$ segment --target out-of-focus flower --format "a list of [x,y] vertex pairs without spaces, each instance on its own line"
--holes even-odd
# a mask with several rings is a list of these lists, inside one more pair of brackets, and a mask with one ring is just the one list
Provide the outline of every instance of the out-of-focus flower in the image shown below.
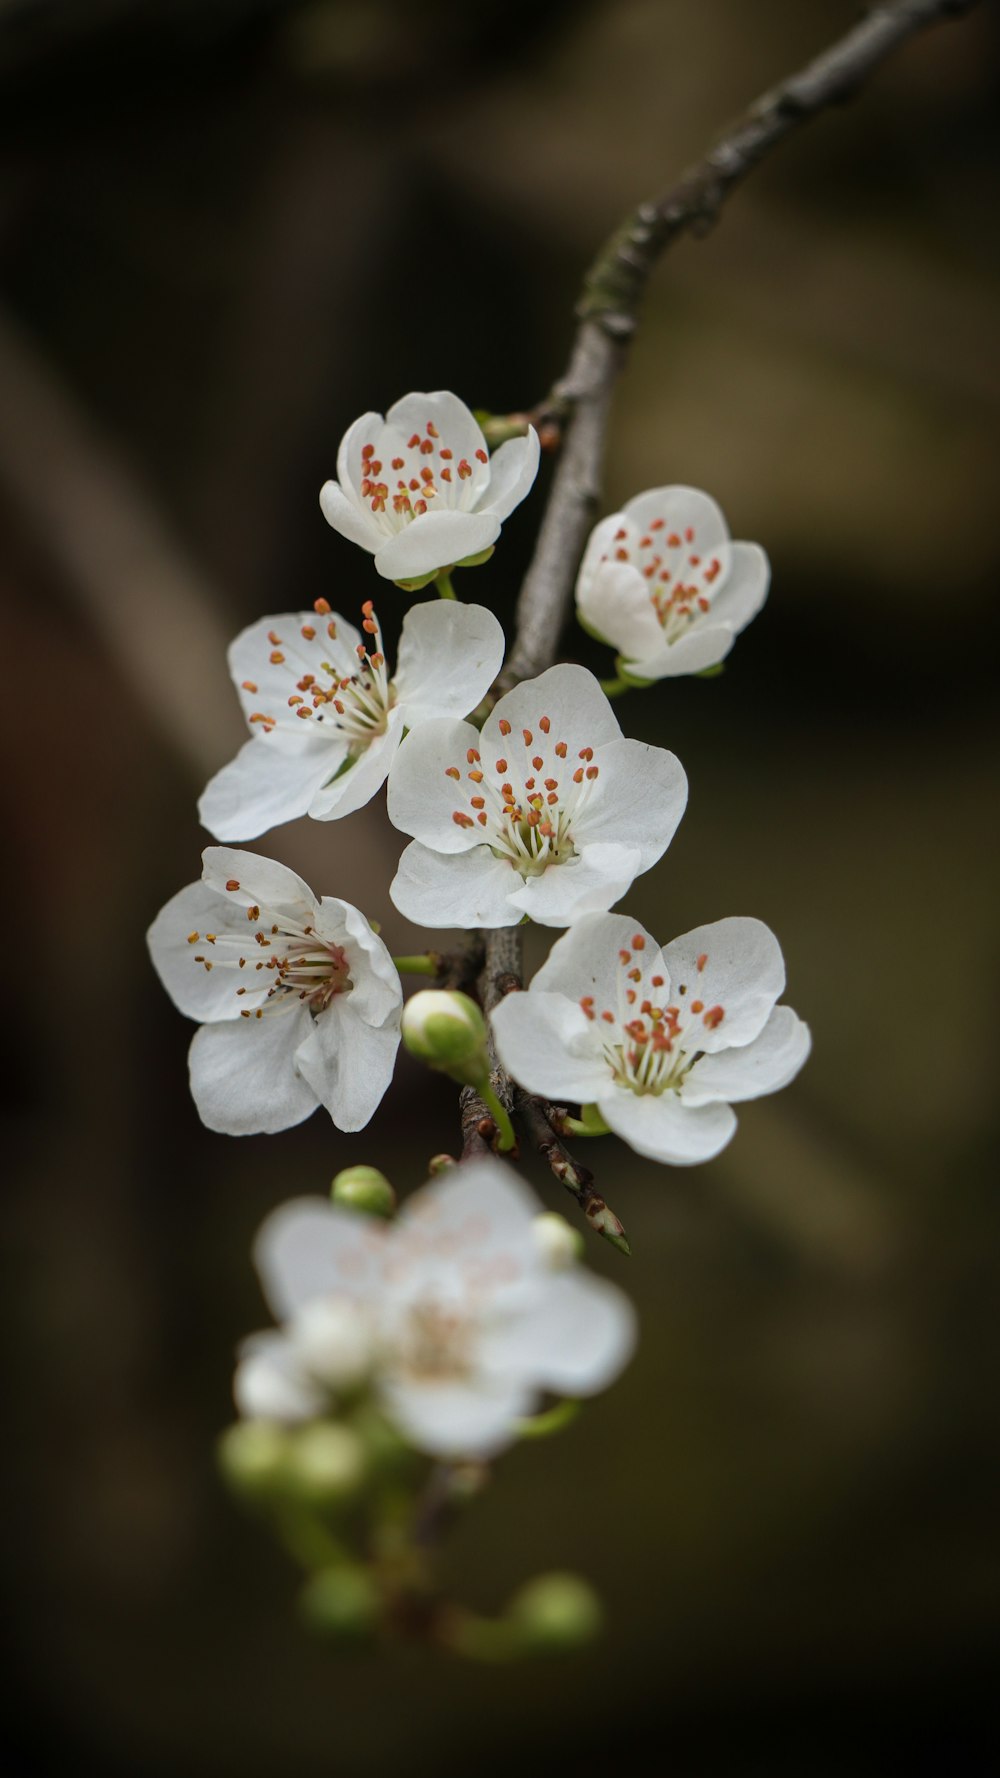
[[389,778],[389,819],[415,839],[404,852],[389,894],[405,917],[427,927],[460,926],[498,927],[518,923],[525,914],[543,925],[566,926],[586,911],[607,909],[664,852],[683,814],[688,790],[684,771],[673,753],[625,738],[595,677],[577,665],[558,665],[500,698],[479,734],[468,722],[430,721],[406,740]]
[[616,648],[623,671],[645,681],[702,671],[726,657],[737,635],[761,608],[768,591],[770,571],[765,551],[753,543],[731,541],[725,520],[716,502],[699,490],[680,485],[644,491],[597,525],[587,544],[576,587],[577,610],[584,627]]
[[321,508],[330,526],[374,555],[376,571],[392,581],[419,581],[489,551],[499,535],[502,523],[530,490],[538,470],[539,442],[533,427],[523,436],[509,439],[490,457],[481,429],[470,410],[452,392],[412,393],[396,403],[385,416],[368,412],[355,421],[342,439],[337,458],[337,479],[326,482],[320,493]]
[[643,1155],[677,1165],[709,1160],[729,1142],[737,1126],[731,1103],[763,1096],[791,1082],[811,1049],[808,1028],[789,1007],[774,1005],[785,987],[785,969],[778,942],[762,921],[735,917],[697,928],[661,950],[648,933],[627,916],[606,914],[586,916],[558,941],[527,992],[509,994],[490,1015],[502,1066],[528,1090],[559,1100],[595,1106],[607,1126]]
[[481,606],[439,601],[414,606],[404,618],[396,674],[390,678],[378,622],[370,601],[364,605],[363,629],[374,645],[368,651],[358,631],[320,599],[314,610],[265,618],[241,632],[229,649],[230,668],[252,735],[234,759],[211,779],[198,804],[201,821],[219,840],[248,839],[304,814],[323,820],[339,818],[365,805],[385,781],[405,731],[444,714],[460,718],[478,704],[499,672],[504,652],[504,632],[493,614]]
[[152,960],[168,993],[183,1013],[202,1022],[189,1051],[191,1091],[202,1120],[209,1128],[231,1134],[273,1132],[298,1124],[322,1103],[342,1131],[366,1126],[390,1083],[398,1043],[402,995],[398,976],[387,949],[355,906],[334,897],[316,898],[297,874],[275,861],[243,851],[213,846],[203,853],[203,879],[182,889],[161,911],[147,933]]
[[267,1218],[256,1241],[255,1258],[267,1299],[282,1329],[255,1337],[243,1350],[234,1383],[237,1405],[246,1415],[292,1421],[313,1417],[336,1402],[343,1345],[364,1346],[363,1363],[381,1407],[414,1448],[439,1457],[488,1458],[511,1442],[543,1391],[586,1397],[610,1383],[631,1356],[635,1337],[634,1312],[621,1290],[569,1263],[555,1270],[536,1229],[539,1203],[502,1163],[484,1159],[463,1164],[432,1181],[409,1201],[393,1224],[380,1223],[323,1200],[302,1199],[285,1205]]

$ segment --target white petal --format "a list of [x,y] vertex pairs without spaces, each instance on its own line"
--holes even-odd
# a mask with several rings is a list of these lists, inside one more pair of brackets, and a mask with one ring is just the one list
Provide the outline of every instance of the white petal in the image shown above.
[[406,726],[411,729],[434,718],[466,716],[483,698],[502,667],[505,645],[504,631],[492,613],[482,606],[437,600],[412,607],[404,619],[394,682],[399,705],[403,708]]
[[745,627],[761,608],[766,599],[770,580],[770,564],[763,549],[755,543],[737,542],[730,545],[725,580],[713,598],[709,622],[718,621],[727,624],[737,633]]
[[537,1198],[513,1170],[498,1160],[484,1158],[467,1161],[433,1179],[404,1204],[393,1228],[394,1251],[413,1262],[443,1260],[449,1266],[468,1260],[508,1258],[538,1274],[542,1272],[534,1236],[534,1221],[541,1208]]
[[592,530],[585,549],[577,579],[576,594],[577,599],[588,592],[594,577],[602,563],[613,556],[618,539],[616,534],[624,528],[629,544],[639,536],[623,513],[614,513],[601,520]]
[[495,858],[487,846],[477,845],[474,850],[461,854],[444,854],[433,851],[415,840],[405,849],[389,892],[393,904],[412,923],[432,928],[481,926],[490,929],[519,923],[523,912],[511,901],[511,893],[521,885],[522,879],[505,860]]
[[[630,564],[608,562],[599,564],[584,580],[582,574],[577,589],[577,609],[586,626],[604,638],[622,654],[638,661],[663,649],[663,630],[649,595],[648,584],[641,572]],[[638,665],[635,670],[637,676],[642,676]]]
[[612,1072],[600,1052],[600,1033],[587,1018],[577,1002],[557,993],[538,992],[534,985],[529,991],[508,994],[490,1016],[498,1056],[505,1070],[527,1090],[559,1102],[590,1103],[609,1087]]
[[552,1275],[535,1303],[523,1315],[510,1317],[490,1332],[482,1356],[499,1369],[526,1376],[549,1391],[574,1396],[587,1396],[604,1388],[619,1375],[634,1351],[637,1334],[636,1315],[626,1295],[617,1287],[578,1268]]
[[701,554],[718,548],[729,541],[729,530],[719,505],[703,491],[684,485],[672,485],[647,491],[627,502],[623,512],[642,533],[655,521],[662,518],[665,530],[683,533],[688,527],[694,530],[693,547]]
[[306,813],[320,785],[335,775],[347,753],[346,745],[338,741],[315,740],[308,736],[304,744],[292,752],[272,744],[274,737],[259,735],[247,741],[233,760],[212,777],[199,799],[198,812],[203,826],[219,840],[249,840]]
[[[330,677],[324,673],[324,663],[330,660],[340,678],[356,671],[356,649],[361,638],[356,628],[337,612],[321,617],[314,610],[282,613],[262,618],[242,631],[228,647],[228,667],[247,721],[256,713],[263,713],[278,726],[283,744],[303,745],[310,737],[302,735],[303,723],[287,700],[296,693],[298,681],[309,671],[322,683]],[[332,638],[327,631],[332,624],[337,634]]]
[[316,1094],[296,1071],[293,1051],[303,1034],[303,1021],[310,1021],[305,1008],[293,1012],[268,1011],[262,1017],[238,1018],[228,1023],[205,1025],[196,1033],[189,1050],[190,1088],[201,1119],[209,1129],[232,1135],[270,1133],[295,1126],[316,1109]]
[[375,736],[361,754],[317,790],[308,807],[308,813],[313,819],[326,820],[339,819],[366,805],[379,790],[387,778],[403,735],[404,718],[401,710],[393,709],[388,714],[385,732]]
[[[235,988],[248,985],[238,970],[213,960],[220,955],[203,935],[239,930],[239,920],[247,925],[241,909],[227,914],[226,897],[198,882],[180,891],[164,906],[148,930],[147,939],[153,964],[174,1004],[189,1017],[205,1022],[234,1019],[241,1009],[256,1005],[264,996],[267,989],[259,988],[238,999]],[[214,965],[210,970],[194,960],[201,956]],[[189,942],[193,933],[199,934],[198,941]]]
[[224,894],[227,903],[244,909],[256,904],[271,911],[283,911],[304,922],[315,916],[319,904],[307,884],[290,868],[263,855],[229,847],[207,847],[202,855],[204,883]]
[[536,479],[540,458],[540,448],[538,436],[534,428],[529,428],[527,435],[506,440],[489,459],[489,490],[478,503],[479,510],[490,510],[500,521],[504,520],[525,497]]
[[516,738],[523,729],[536,730],[541,716],[549,716],[551,737],[566,741],[569,753],[574,756],[585,746],[598,747],[621,738],[621,730],[613,711],[595,676],[576,664],[559,664],[547,670],[536,678],[522,682],[498,701],[482,728],[484,751],[488,747],[494,757],[505,754],[508,744],[499,727],[501,719],[509,722]]
[[610,841],[584,845],[576,857],[550,865],[541,875],[527,878],[510,898],[513,906],[539,924],[557,927],[567,926],[585,914],[605,910],[625,893],[644,866],[639,846]]
[[360,911],[349,903],[325,896],[321,903],[317,929],[325,935],[329,915],[334,914],[341,921],[344,938],[334,940],[345,943],[355,985],[352,997],[354,1007],[369,1024],[381,1026],[393,1017],[397,1019],[402,1005],[402,993],[399,976],[387,946]]
[[361,453],[365,445],[374,442],[384,424],[383,416],[373,411],[361,415],[351,425],[341,440],[338,450],[336,463],[337,477],[345,495],[354,505],[361,505],[360,483],[364,478]]
[[[720,1006],[724,1009],[721,1021],[704,1023],[705,1014],[695,1016],[700,1020],[697,1048],[710,1053],[751,1042],[763,1028],[774,1005],[785,987],[785,968],[779,944],[764,922],[751,918],[732,917],[694,929],[663,948],[674,997],[684,1001],[688,1009],[695,998],[703,1002],[707,1013]],[[685,1049],[695,1047],[686,1038]],[[698,958],[706,960],[699,971]]]
[[[583,916],[554,944],[546,962],[533,978],[530,991],[561,994],[576,1002],[586,995],[593,997],[596,1013],[617,1009],[621,980],[620,950],[635,950],[633,941],[637,936],[645,942],[639,946],[644,967],[651,973],[666,973],[661,953],[655,941],[642,925],[625,914],[597,913]],[[669,993],[669,984],[665,984],[664,993]]]
[[472,1378],[466,1383],[427,1381],[403,1373],[382,1378],[381,1393],[386,1410],[406,1440],[420,1451],[442,1458],[490,1458],[509,1445],[516,1434],[516,1423],[533,1408],[537,1392],[520,1377],[492,1375]]
[[707,616],[703,626],[697,623],[670,645],[665,644],[661,632],[659,649],[623,660],[624,669],[635,676],[656,680],[704,671],[707,667],[715,665],[728,655],[735,639],[735,632],[728,624],[714,622]]
[[477,451],[486,452],[485,439],[475,417],[465,403],[451,391],[441,390],[433,392],[414,392],[398,400],[386,415],[387,423],[394,426],[407,438],[414,433],[424,434],[429,423],[436,425],[442,443],[450,447],[458,459],[465,457],[476,472],[482,461],[476,457]]
[[332,528],[349,540],[372,554],[377,550],[384,534],[359,503],[355,504],[336,480],[328,480],[322,487],[320,493],[320,504],[323,515]]
[[233,1391],[236,1407],[241,1416],[293,1423],[312,1418],[323,1410],[324,1395],[299,1368],[293,1346],[281,1332],[267,1332],[252,1336],[243,1343],[233,1382]]
[[262,1225],[254,1243],[253,1258],[268,1305],[277,1320],[286,1320],[308,1302],[330,1296],[376,1300],[383,1286],[384,1256],[390,1236],[389,1225],[317,1197],[290,1200],[271,1213]]
[[366,1022],[351,1005],[355,995],[336,996],[329,1006],[313,1020],[311,1029],[297,1049],[295,1059],[299,1072],[328,1111],[336,1127],[349,1133],[367,1126],[391,1082],[399,1040],[398,1020],[375,1028]]
[[[479,752],[480,735],[470,723],[444,718],[426,722],[407,736],[393,763],[388,785],[387,808],[391,823],[442,853],[464,853],[483,845],[479,827],[458,825],[452,817],[456,811],[468,813],[469,797],[477,787],[469,781],[468,772],[477,768],[467,760],[469,751]],[[452,771],[460,772],[458,780],[448,774]]]
[[375,567],[382,576],[391,580],[410,580],[451,566],[465,557],[477,554],[494,543],[500,532],[500,521],[490,513],[465,512],[454,509],[437,509],[419,516],[393,537],[381,543],[375,555]]
[[578,846],[588,852],[595,841],[638,848],[641,860],[637,871],[646,871],[666,851],[685,810],[688,790],[686,775],[677,757],[669,751],[625,738],[602,747],[597,759],[600,775],[589,798],[574,824],[574,837]]
[[759,1036],[747,1044],[703,1056],[694,1066],[684,1083],[682,1097],[685,1104],[699,1105],[719,1099],[729,1102],[746,1101],[780,1089],[792,1080],[805,1062],[811,1047],[809,1028],[788,1006],[775,1007]]
[[658,1095],[637,1095],[624,1088],[616,1088],[596,1100],[601,1115],[609,1126],[639,1154],[675,1165],[695,1164],[711,1159],[727,1145],[736,1129],[736,1116],[728,1105],[717,1103],[696,1107],[687,1107],[675,1092],[668,1091]]

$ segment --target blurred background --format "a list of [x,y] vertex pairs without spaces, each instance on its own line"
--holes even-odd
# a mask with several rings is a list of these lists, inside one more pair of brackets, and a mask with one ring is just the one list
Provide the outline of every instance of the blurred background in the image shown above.
[[[242,738],[223,647],[245,622],[325,597],[348,614],[374,592],[393,647],[405,600],[321,520],[316,498],[349,420],[412,389],[446,387],[498,413],[534,403],[564,366],[582,269],[628,207],[667,185],[745,103],[853,22],[850,0],[476,0],[3,0],[0,4],[0,562],[6,659],[4,801],[10,894],[3,1086],[8,1108],[4,1565],[8,1599],[11,1771],[258,1778],[614,1767],[680,1777],[992,1771],[975,1735],[998,1620],[995,1071],[996,458],[1000,380],[995,354],[998,24],[992,8],[910,43],[859,100],[795,135],[735,198],[709,239],[682,242],[657,274],[611,424],[606,503],[672,479],[706,487],[773,559],[772,597],[717,681],[676,681],[619,706],[628,731],[677,750],[691,779],[690,809],[668,854],[626,906],[663,938],[732,912],[759,915],[781,936],[792,1003],[814,1026],[815,1054],[793,1089],[743,1110],[738,1138],[712,1166],[671,1172],[602,1141],[585,1154],[633,1239],[631,1263],[592,1241],[590,1261],[631,1288],[645,1336],[629,1375],[557,1442],[511,1452],[447,1558],[456,1589],[485,1610],[542,1567],[581,1567],[604,1590],[609,1635],[591,1656],[540,1669],[470,1670],[416,1649],[343,1666],[297,1627],[293,1569],[221,1492],[212,1441],[229,1417],[233,1343],[265,1320],[248,1248],[265,1211],[356,1159],[375,1162],[408,1191],[457,1136],[454,1090],[401,1061],[391,1101],[362,1136],[339,1136],[321,1115],[285,1136],[232,1142],[201,1128],[186,1092],[187,1026],[151,974],[143,934],[159,905],[200,871],[195,795]],[[324,891],[357,901],[398,951],[418,947],[386,896],[400,841],[378,804],[345,825],[291,825],[259,843]],[[545,497],[542,483],[459,591],[509,617]],[[611,659],[577,633],[563,648],[605,672]]]

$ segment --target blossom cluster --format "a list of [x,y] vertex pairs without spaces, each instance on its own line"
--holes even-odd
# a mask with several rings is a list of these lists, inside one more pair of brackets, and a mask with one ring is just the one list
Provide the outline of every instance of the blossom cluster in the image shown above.
[[[615,905],[668,848],[686,809],[687,777],[673,752],[624,735],[609,699],[627,688],[717,667],[767,596],[769,565],[758,545],[731,541],[721,511],[707,495],[683,486],[652,488],[597,524],[584,555],[575,592],[581,625],[616,650],[616,676],[603,684],[583,666],[561,663],[495,697],[506,641],[490,609],[455,598],[451,573],[483,563],[538,472],[539,441],[530,427],[491,454],[476,418],[452,393],[411,394],[382,415],[367,412],[348,429],[320,503],[328,523],[370,555],[382,580],[434,595],[406,612],[394,666],[371,599],[356,626],[326,599],[252,623],[231,645],[228,662],[250,735],[202,792],[199,815],[212,837],[200,878],[170,899],[148,932],[153,963],[179,1010],[199,1024],[188,1053],[192,1096],[205,1124],[228,1135],[274,1132],[296,1125],[321,1104],[341,1131],[365,1128],[390,1085],[404,1019],[399,967],[373,921],[341,896],[318,896],[287,866],[239,846],[296,817],[343,821],[385,789],[388,819],[406,839],[388,895],[403,917],[426,928],[506,928],[528,920],[560,932],[536,977],[493,1009],[490,1035],[503,1070],[530,1094],[579,1110],[552,1112],[583,1133],[613,1132],[641,1155],[680,1166],[710,1160],[734,1135],[736,1104],[787,1085],[808,1055],[809,1030],[781,1000],[786,978],[779,943],[759,919],[724,917],[664,944]],[[633,1312],[620,1290],[585,1272],[509,1167],[485,1158],[446,1170],[387,1223],[341,1201],[298,1200],[274,1212],[259,1236],[255,1259],[278,1327],[245,1343],[236,1369],[236,1405],[247,1421],[282,1426],[341,1418],[368,1400],[413,1450],[449,1460],[488,1459],[516,1437],[545,1394],[577,1398],[603,1388],[626,1364],[634,1342]],[[475,1004],[437,993],[414,1050],[474,1087],[496,1111],[499,1149],[513,1150],[513,1128],[490,1085],[486,1027]],[[459,1048],[434,1050],[452,1020]]]

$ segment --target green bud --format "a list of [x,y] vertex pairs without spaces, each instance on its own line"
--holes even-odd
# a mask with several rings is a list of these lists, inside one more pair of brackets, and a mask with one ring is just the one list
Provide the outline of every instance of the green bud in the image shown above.
[[315,1573],[307,1582],[300,1595],[300,1610],[308,1626],[319,1633],[348,1644],[358,1644],[370,1640],[378,1626],[381,1610],[380,1594],[367,1568],[353,1565],[339,1565]]
[[436,1177],[455,1168],[459,1164],[453,1155],[446,1153],[441,1153],[431,1157],[428,1166],[429,1177]]
[[287,1480],[287,1462],[289,1446],[289,1433],[277,1423],[261,1420],[247,1420],[235,1423],[222,1434],[217,1444],[217,1460],[224,1479],[233,1491],[248,1498],[259,1499],[272,1497],[283,1489]]
[[397,1205],[396,1193],[385,1175],[375,1167],[360,1164],[341,1170],[334,1178],[331,1185],[331,1196],[335,1202],[368,1215],[389,1219],[394,1215]]
[[343,1506],[356,1498],[366,1478],[367,1457],[363,1441],[348,1427],[337,1424],[318,1422],[306,1427],[292,1439],[288,1453],[287,1474],[289,1487],[301,1498],[316,1506]]
[[535,1217],[533,1226],[537,1247],[549,1269],[556,1271],[565,1269],[584,1256],[584,1242],[581,1232],[575,1228],[561,1215],[555,1212],[545,1212]]
[[506,1615],[506,1622],[516,1638],[518,1652],[529,1654],[571,1652],[589,1645],[602,1630],[603,1614],[599,1600],[587,1582],[572,1573],[552,1572],[538,1577],[518,1591],[510,1602]]
[[428,989],[416,993],[404,1006],[401,1028],[403,1041],[412,1054],[461,1083],[478,1086],[488,1074],[487,1031],[483,1014],[474,1000],[459,991]]

